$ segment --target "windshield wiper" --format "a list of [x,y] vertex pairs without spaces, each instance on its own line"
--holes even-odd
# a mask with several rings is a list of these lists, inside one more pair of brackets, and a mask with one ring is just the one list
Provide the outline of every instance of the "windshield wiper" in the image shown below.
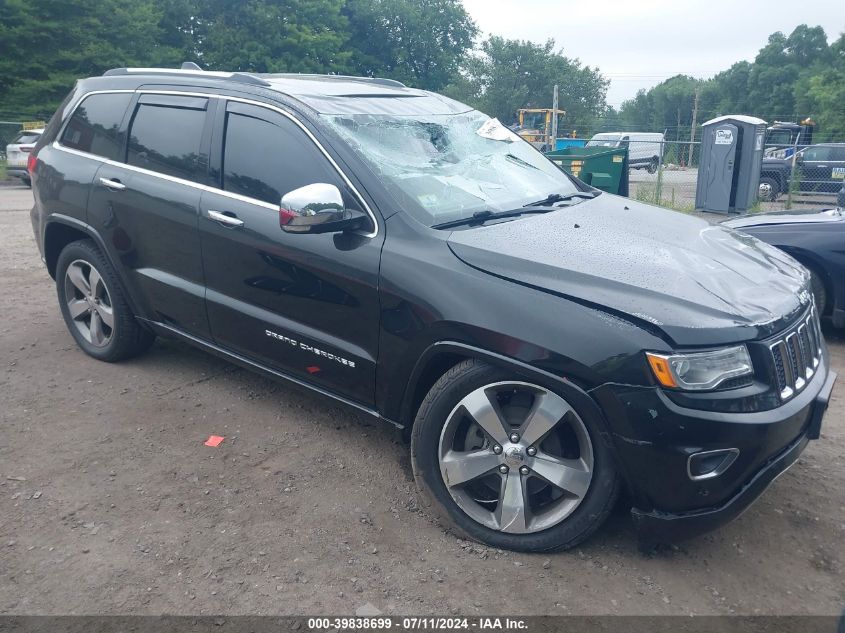
[[537,207],[546,206],[575,199],[576,198],[592,199],[599,195],[602,191],[580,191],[567,194],[553,193],[541,200],[540,200],[526,204],[524,207]]
[[497,212],[488,210],[484,210],[473,213],[470,217],[449,221],[434,225],[430,228],[439,229],[444,229],[467,225],[481,225],[490,220],[496,219],[517,217],[527,214],[547,213],[556,210],[548,208],[528,209],[523,208],[519,209]]

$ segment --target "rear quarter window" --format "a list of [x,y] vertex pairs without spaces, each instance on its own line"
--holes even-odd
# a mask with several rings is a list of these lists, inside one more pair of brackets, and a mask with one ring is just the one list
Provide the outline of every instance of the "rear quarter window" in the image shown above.
[[120,127],[126,110],[132,97],[131,93],[107,93],[87,96],[74,112],[63,132],[60,141],[63,146],[99,156],[111,160],[121,160],[123,142]]
[[31,131],[23,131],[16,136],[12,142],[12,144],[19,144],[23,145],[30,144],[35,144],[39,139],[41,135],[39,133],[35,133]]

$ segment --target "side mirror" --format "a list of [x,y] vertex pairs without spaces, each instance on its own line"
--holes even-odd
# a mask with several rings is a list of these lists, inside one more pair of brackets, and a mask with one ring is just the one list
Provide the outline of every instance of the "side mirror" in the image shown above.
[[287,233],[335,233],[362,228],[366,221],[366,215],[358,211],[345,209],[341,192],[335,185],[324,183],[314,183],[289,192],[282,197],[279,213],[280,226]]

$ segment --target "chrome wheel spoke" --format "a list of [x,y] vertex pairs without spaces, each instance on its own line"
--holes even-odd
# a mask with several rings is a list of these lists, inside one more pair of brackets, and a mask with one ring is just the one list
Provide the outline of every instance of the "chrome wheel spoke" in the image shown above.
[[69,314],[73,320],[80,320],[89,314],[90,310],[89,304],[84,300],[78,299],[74,299],[68,302],[68,306]]
[[110,329],[114,327],[114,320],[113,311],[112,307],[101,302],[96,304],[95,308],[103,323],[110,328]]
[[508,432],[505,422],[502,418],[497,403],[494,402],[495,392],[489,392],[483,388],[470,393],[462,402],[466,411],[495,442],[502,444],[508,441]]
[[477,451],[467,452],[449,451],[441,460],[441,471],[446,485],[450,487],[466,483],[482,476],[497,468],[500,463],[499,457],[490,451],[483,449]]
[[71,282],[82,294],[87,296],[91,294],[91,289],[89,283],[81,266],[81,264],[75,262],[69,266],[66,273],[67,277]]
[[91,341],[94,345],[102,346],[106,339],[102,326],[102,321],[98,312],[95,310],[91,312],[91,317],[89,329]]
[[579,498],[583,498],[589,488],[592,477],[592,469],[581,459],[563,459],[543,454],[536,457],[531,464],[531,468],[535,474],[549,483]]
[[546,436],[571,408],[565,400],[553,393],[546,392],[536,395],[534,405],[521,429],[520,434],[524,443],[530,445],[537,444]]
[[101,297],[103,293],[104,289],[102,285],[102,280],[100,275],[96,269],[91,266],[89,270],[88,282],[90,289],[90,293],[92,297]]
[[524,533],[528,531],[529,513],[527,492],[525,488],[527,479],[519,475],[517,471],[512,471],[506,475],[502,476],[502,485],[498,504],[494,516],[499,530],[510,533]]

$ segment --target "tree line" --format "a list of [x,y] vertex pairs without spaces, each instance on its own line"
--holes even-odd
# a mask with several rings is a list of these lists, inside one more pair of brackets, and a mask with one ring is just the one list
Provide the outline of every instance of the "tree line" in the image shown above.
[[5,0],[0,5],[0,115],[25,117],[50,115],[77,78],[97,75],[112,67],[177,67],[184,61],[195,61],[205,69],[260,72],[325,73],[389,77],[415,87],[444,92],[479,106],[510,123],[517,109],[530,103],[538,107],[550,107],[554,82],[561,86],[561,101],[584,117],[604,111],[607,82],[599,72],[564,56],[551,41],[541,45],[491,36],[474,49],[479,31],[459,0]]
[[632,99],[622,104],[618,112],[609,108],[600,123],[600,127],[658,131],[669,130],[670,139],[688,140],[698,95],[697,124],[722,114],[747,114],[757,116],[771,123],[777,120],[796,122],[810,117],[817,124],[813,142],[829,140],[845,141],[845,34],[829,44],[824,29],[801,24],[787,36],[781,32],[773,33],[752,62],[740,61],[710,79],[701,80],[685,75],[675,76],[646,91],[642,90]]
[[707,81],[680,74],[639,93],[616,110],[606,104],[608,81],[600,71],[564,54],[553,40],[537,43],[493,35],[479,41],[479,30],[459,0],[5,0],[0,5],[0,119],[48,117],[78,78],[97,75],[114,66],[177,67],[184,61],[195,61],[205,69],[256,72],[330,73],[385,77],[452,96],[510,124],[521,107],[551,108],[553,85],[560,86],[560,107],[566,111],[565,134],[577,129],[579,137],[606,130],[669,131],[669,138],[688,139],[698,95],[697,124],[722,113],[754,114],[768,121],[812,117],[818,124],[817,138],[845,139],[845,35],[829,45],[822,27],[799,26],[789,36],[774,32],[753,62],[739,62]]

